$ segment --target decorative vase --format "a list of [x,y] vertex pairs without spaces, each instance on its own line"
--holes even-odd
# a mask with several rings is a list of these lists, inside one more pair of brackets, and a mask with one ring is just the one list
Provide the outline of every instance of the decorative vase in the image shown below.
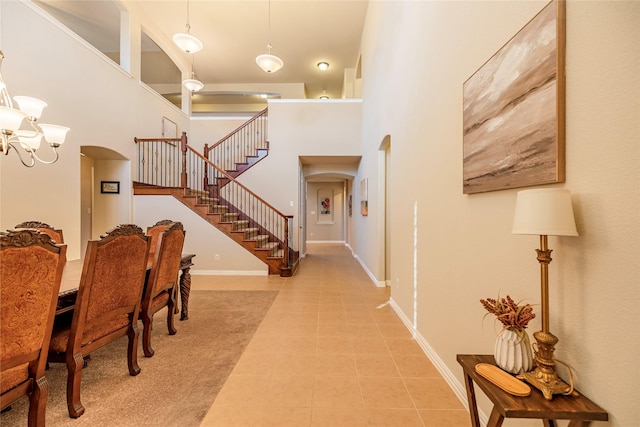
[[519,374],[530,371],[533,367],[533,355],[528,334],[525,329],[509,328],[504,328],[497,337],[494,350],[494,356],[497,366],[506,371],[513,374]]

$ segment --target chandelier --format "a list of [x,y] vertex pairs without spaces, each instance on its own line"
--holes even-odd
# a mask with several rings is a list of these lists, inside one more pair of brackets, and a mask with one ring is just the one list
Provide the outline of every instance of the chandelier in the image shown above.
[[265,72],[269,73],[273,73],[277,71],[282,68],[284,64],[282,60],[278,57],[271,54],[271,50],[272,46],[271,41],[271,23],[270,0],[269,0],[268,7],[268,42],[267,46],[268,50],[268,54],[261,54],[256,57],[256,62]]
[[[33,167],[37,161],[46,164],[50,164],[58,161],[58,154],[57,149],[64,141],[69,128],[62,126],[50,124],[36,124],[47,104],[41,100],[26,96],[15,96],[12,100],[0,73],[0,124],[1,138],[0,151],[7,156],[13,147],[24,167]],[[53,160],[42,160],[36,153],[40,146],[43,138],[50,146],[54,154]],[[20,129],[25,119],[31,129]],[[0,68],[5,55],[0,50]],[[21,154],[22,150],[29,156],[26,161]],[[14,108],[13,101],[15,101],[17,108]]]
[[195,53],[199,51],[203,48],[203,43],[196,37],[190,34],[189,7],[189,1],[187,0],[187,14],[186,29],[185,33],[178,33],[173,36],[173,41],[179,48],[187,53]]

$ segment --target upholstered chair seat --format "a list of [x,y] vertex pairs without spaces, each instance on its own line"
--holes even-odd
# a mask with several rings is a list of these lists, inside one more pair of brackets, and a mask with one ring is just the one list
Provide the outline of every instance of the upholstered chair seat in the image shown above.
[[0,377],[0,393],[4,393],[8,390],[13,388],[22,382],[26,381],[29,377],[29,373],[28,369],[29,363],[25,363],[16,367],[3,371]]

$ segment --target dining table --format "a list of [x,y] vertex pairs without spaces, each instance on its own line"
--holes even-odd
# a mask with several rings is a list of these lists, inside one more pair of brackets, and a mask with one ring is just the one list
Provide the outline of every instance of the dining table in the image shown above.
[[[56,310],[56,316],[66,313],[74,309],[78,288],[82,274],[84,264],[82,259],[66,261],[63,272]],[[182,254],[180,265],[179,286],[181,307],[180,310],[180,320],[188,320],[188,305],[191,287],[191,277],[190,270],[193,265],[193,258],[197,255],[193,254]],[[147,273],[150,271],[152,262],[150,261],[147,266]]]

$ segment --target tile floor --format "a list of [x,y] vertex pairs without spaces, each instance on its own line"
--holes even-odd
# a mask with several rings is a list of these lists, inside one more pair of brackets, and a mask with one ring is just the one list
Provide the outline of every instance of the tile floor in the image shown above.
[[340,244],[308,244],[307,254],[295,276],[290,278],[258,276],[192,276],[193,289],[276,289],[280,291],[268,313],[201,424],[202,427],[276,427],[320,427],[400,426],[405,427],[470,426],[469,414],[425,355],[391,307],[384,305],[390,297],[389,289],[376,287],[347,248]]

